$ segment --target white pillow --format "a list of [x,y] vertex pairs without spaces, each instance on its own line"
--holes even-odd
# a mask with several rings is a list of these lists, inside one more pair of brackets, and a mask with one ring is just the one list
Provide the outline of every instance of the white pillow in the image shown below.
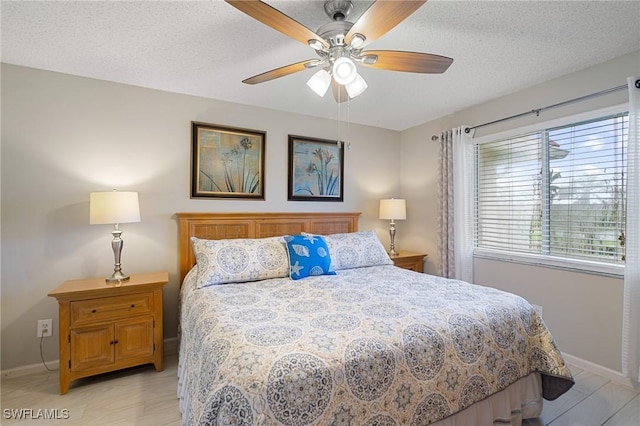
[[192,244],[198,268],[197,288],[213,285],[261,280],[265,279],[285,277],[289,276],[289,262],[286,248],[283,237],[274,237],[258,239],[242,239],[208,240],[191,237]]
[[328,246],[332,262],[332,269],[338,270],[381,265],[392,265],[393,263],[381,242],[373,230],[325,235],[324,238]]

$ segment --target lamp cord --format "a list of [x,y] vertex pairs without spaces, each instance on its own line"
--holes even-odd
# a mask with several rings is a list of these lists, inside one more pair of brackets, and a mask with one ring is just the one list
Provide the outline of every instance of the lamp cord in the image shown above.
[[40,354],[41,360],[46,370],[51,371],[57,371],[57,369],[52,369],[48,367],[44,359],[43,352],[43,342],[44,336],[41,336],[40,339]]

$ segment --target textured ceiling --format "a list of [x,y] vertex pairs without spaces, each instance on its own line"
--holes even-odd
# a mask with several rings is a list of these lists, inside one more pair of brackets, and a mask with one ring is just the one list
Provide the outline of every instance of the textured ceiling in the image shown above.
[[[316,57],[311,48],[289,38],[240,12],[223,1],[98,1],[1,1],[2,62],[233,102],[329,118],[337,118],[338,108],[330,93],[321,99],[304,85],[314,71],[309,70],[254,86],[241,83],[243,79],[277,67]],[[399,25],[367,47],[371,49],[406,50],[450,56],[455,60],[445,75],[431,75],[386,71],[360,67],[360,72],[369,84],[368,90],[350,102],[348,109],[351,122],[398,130],[402,130],[556,77],[579,70],[640,49],[640,1],[456,1],[430,0]],[[330,20],[323,12],[323,1],[267,1],[273,6],[314,31]],[[372,1],[357,1],[349,20],[354,21]]]

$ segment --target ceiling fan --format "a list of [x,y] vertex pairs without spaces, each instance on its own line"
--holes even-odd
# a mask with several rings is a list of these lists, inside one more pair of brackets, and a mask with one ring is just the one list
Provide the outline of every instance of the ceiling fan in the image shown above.
[[333,21],[323,25],[315,32],[264,2],[259,0],[224,0],[229,4],[246,14],[272,28],[314,49],[318,57],[280,67],[242,80],[247,84],[258,84],[311,68],[320,68],[306,84],[319,95],[323,97],[331,84],[335,99],[339,102],[343,102],[360,94],[367,88],[367,84],[357,71],[356,63],[366,67],[385,70],[433,74],[444,73],[449,67],[454,59],[438,55],[415,52],[388,50],[363,50],[363,48],[389,31],[409,16],[427,1],[374,1],[354,24],[346,19],[353,8],[352,0],[325,0],[324,11]]

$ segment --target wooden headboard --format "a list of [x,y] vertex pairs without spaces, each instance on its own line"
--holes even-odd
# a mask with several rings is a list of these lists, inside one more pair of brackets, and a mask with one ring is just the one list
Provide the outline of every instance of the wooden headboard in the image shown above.
[[178,219],[179,259],[180,285],[195,261],[190,240],[192,236],[205,239],[263,238],[305,232],[323,235],[335,233],[354,232],[358,230],[358,219],[361,213],[353,212],[347,213],[175,213]]

